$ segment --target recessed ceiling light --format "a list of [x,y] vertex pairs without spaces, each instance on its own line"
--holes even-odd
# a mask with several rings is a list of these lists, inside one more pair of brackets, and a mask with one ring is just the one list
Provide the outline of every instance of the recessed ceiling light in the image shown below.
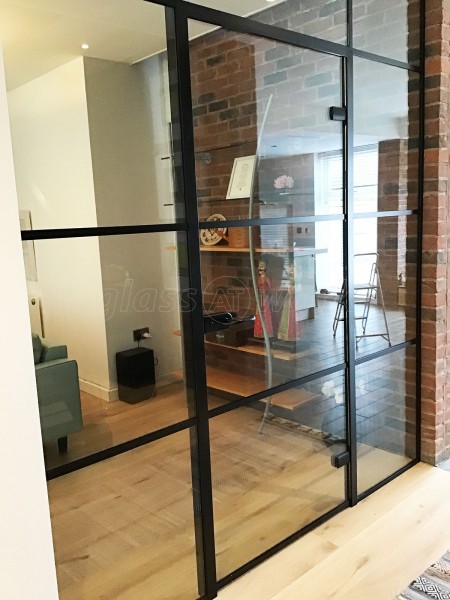
[[81,48],[85,50],[89,49],[89,45],[87,43],[83,43],[81,46]]

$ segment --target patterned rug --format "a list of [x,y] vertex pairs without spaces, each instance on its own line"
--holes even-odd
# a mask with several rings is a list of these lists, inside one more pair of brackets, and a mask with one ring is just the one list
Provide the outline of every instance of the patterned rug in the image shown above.
[[397,600],[424,600],[428,599],[441,600],[450,600],[450,550],[435,563],[430,566],[425,572],[411,583],[407,589],[397,596]]
[[306,435],[322,441],[327,445],[333,445],[331,444],[341,443],[345,444],[347,442],[331,433],[320,430],[279,416],[270,416],[268,420],[272,423],[278,424]]

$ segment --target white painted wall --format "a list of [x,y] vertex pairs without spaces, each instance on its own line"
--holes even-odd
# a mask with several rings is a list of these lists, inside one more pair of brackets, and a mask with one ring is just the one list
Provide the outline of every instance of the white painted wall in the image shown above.
[[[78,58],[8,93],[19,205],[21,209],[30,210],[34,229],[93,226],[97,224],[86,99],[83,58]],[[109,383],[99,245],[97,238],[35,241],[38,282],[30,282],[29,291],[41,298],[45,337],[68,345],[70,356],[77,359],[82,387],[100,396],[107,397]]]
[[0,271],[3,275],[2,292],[0,296],[0,329],[4,343],[0,344],[0,371],[1,391],[0,414],[0,474],[2,489],[0,495],[0,595],[7,600],[27,600],[31,598],[53,600],[58,598],[40,428],[28,315],[26,286],[21,247],[16,195],[3,67],[3,59],[0,54],[0,196]]
[[[160,159],[171,154],[167,110],[167,68],[163,56],[155,56],[136,65],[130,65],[95,59],[85,59],[86,87],[98,225],[132,225],[175,221],[173,207],[163,205],[172,203],[171,186],[171,171],[167,167],[169,162]],[[106,237],[99,239],[103,281],[106,301],[106,325],[111,387],[116,386],[115,353],[133,347],[132,330],[148,326],[153,337],[145,346],[153,348],[159,362],[156,371],[157,382],[167,382],[171,373],[182,366],[181,339],[172,333],[180,327],[178,300],[178,285],[176,252],[166,248],[175,244],[175,234],[168,233],[132,236]]]
[[[79,58],[10,92],[8,96],[20,209],[31,211],[34,228],[98,226],[169,222],[174,220],[172,201],[171,171],[162,157],[171,155],[167,108],[167,66],[163,57],[156,56],[134,66],[104,60]],[[179,315],[176,252],[165,248],[175,245],[175,234],[124,237],[84,238],[64,240],[37,241],[35,245],[38,281],[29,283],[29,293],[41,298],[45,337],[68,345],[70,355],[78,361],[82,389],[106,399],[115,399],[116,393],[115,354],[133,346],[132,330],[148,326],[154,339],[144,344],[153,348],[159,361],[156,372],[158,382],[166,382],[172,372],[182,367],[181,340],[172,333],[180,327]]]

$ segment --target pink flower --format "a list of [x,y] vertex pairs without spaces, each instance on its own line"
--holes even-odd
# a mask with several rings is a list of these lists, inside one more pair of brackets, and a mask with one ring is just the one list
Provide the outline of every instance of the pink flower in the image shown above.
[[293,177],[285,175],[281,175],[274,180],[274,188],[277,189],[281,189],[288,188],[290,189],[294,187],[294,181]]

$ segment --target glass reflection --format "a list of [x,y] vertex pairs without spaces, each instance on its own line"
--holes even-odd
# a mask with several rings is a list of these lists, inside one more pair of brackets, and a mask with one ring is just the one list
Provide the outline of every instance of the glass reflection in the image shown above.
[[368,212],[413,209],[418,207],[418,192],[419,78],[416,73],[383,64],[355,58],[354,78],[355,92],[354,176],[354,212]]
[[180,303],[180,289],[188,289],[185,278],[178,279],[179,261],[185,254],[185,234],[162,233],[127,236],[42,240],[34,242],[36,280],[29,279],[28,284],[39,407],[47,468],[53,468],[194,416],[193,400],[186,392],[183,365],[183,314],[189,316]]
[[[173,162],[180,165],[179,157],[172,156],[179,128],[174,125],[170,102],[165,17],[165,8],[148,2],[117,1],[113,9],[104,3],[94,7],[81,4],[59,8],[59,27],[54,27],[51,12],[35,3],[30,12],[19,2],[12,2],[11,15],[0,5],[0,19],[3,23],[16,22],[20,29],[33,18],[34,25],[28,35],[10,37],[5,57],[8,80],[8,103],[19,209],[30,212],[33,229],[75,228],[170,223],[184,219],[184,201],[174,195]],[[79,45],[88,33],[102,30],[101,38],[82,51]],[[23,42],[30,36],[35,40],[32,45]],[[19,64],[14,56],[22,57]]]
[[353,44],[356,48],[404,62],[419,62],[420,23],[420,0],[393,0],[387,3],[378,1],[353,0]]
[[358,450],[358,493],[362,493],[410,462],[416,455],[416,370],[415,347],[402,350],[360,365],[356,367],[356,411]]
[[[354,271],[356,331],[356,357],[363,356],[416,338],[417,216],[400,216],[356,219],[354,227]],[[346,303],[341,297],[338,303],[338,309]]]
[[346,449],[346,429],[344,379],[342,373],[337,373],[211,419],[210,424],[215,529],[218,576],[223,577],[340,504],[345,499],[344,470],[331,467],[331,457]]
[[[221,0],[219,7],[217,0],[191,0],[196,4],[234,14],[289,30],[344,44],[347,38],[347,4],[345,0],[334,0],[328,3],[312,2],[298,2],[298,0],[272,0],[270,7],[265,0],[247,0],[243,3],[237,3],[233,0]],[[201,27],[198,24],[195,30],[197,34],[205,32],[205,26]]]
[[189,432],[183,431],[148,445],[51,481],[48,486],[59,593],[62,600],[123,597],[132,600],[148,599],[187,600],[198,598],[196,552],[193,506]]
[[[284,216],[298,216],[342,213],[343,199],[343,169],[337,158],[342,159],[342,123],[330,120],[330,106],[341,106],[341,60],[335,57],[225,30],[215,30],[190,41],[191,83],[193,104],[197,194],[200,222],[218,214],[230,219],[254,217],[266,218]],[[254,157],[258,150],[257,168]]]
[[[248,396],[272,387],[334,366],[344,361],[344,332],[342,327],[334,336],[333,323],[337,301],[343,278],[342,220],[295,224],[263,225],[252,228],[253,252],[250,251],[249,228],[231,228],[214,244],[201,236],[201,263],[203,290],[203,307],[206,314],[215,315],[215,321],[205,336],[207,379],[210,408],[231,398]],[[231,323],[224,325],[219,321],[224,314],[230,314]]]

